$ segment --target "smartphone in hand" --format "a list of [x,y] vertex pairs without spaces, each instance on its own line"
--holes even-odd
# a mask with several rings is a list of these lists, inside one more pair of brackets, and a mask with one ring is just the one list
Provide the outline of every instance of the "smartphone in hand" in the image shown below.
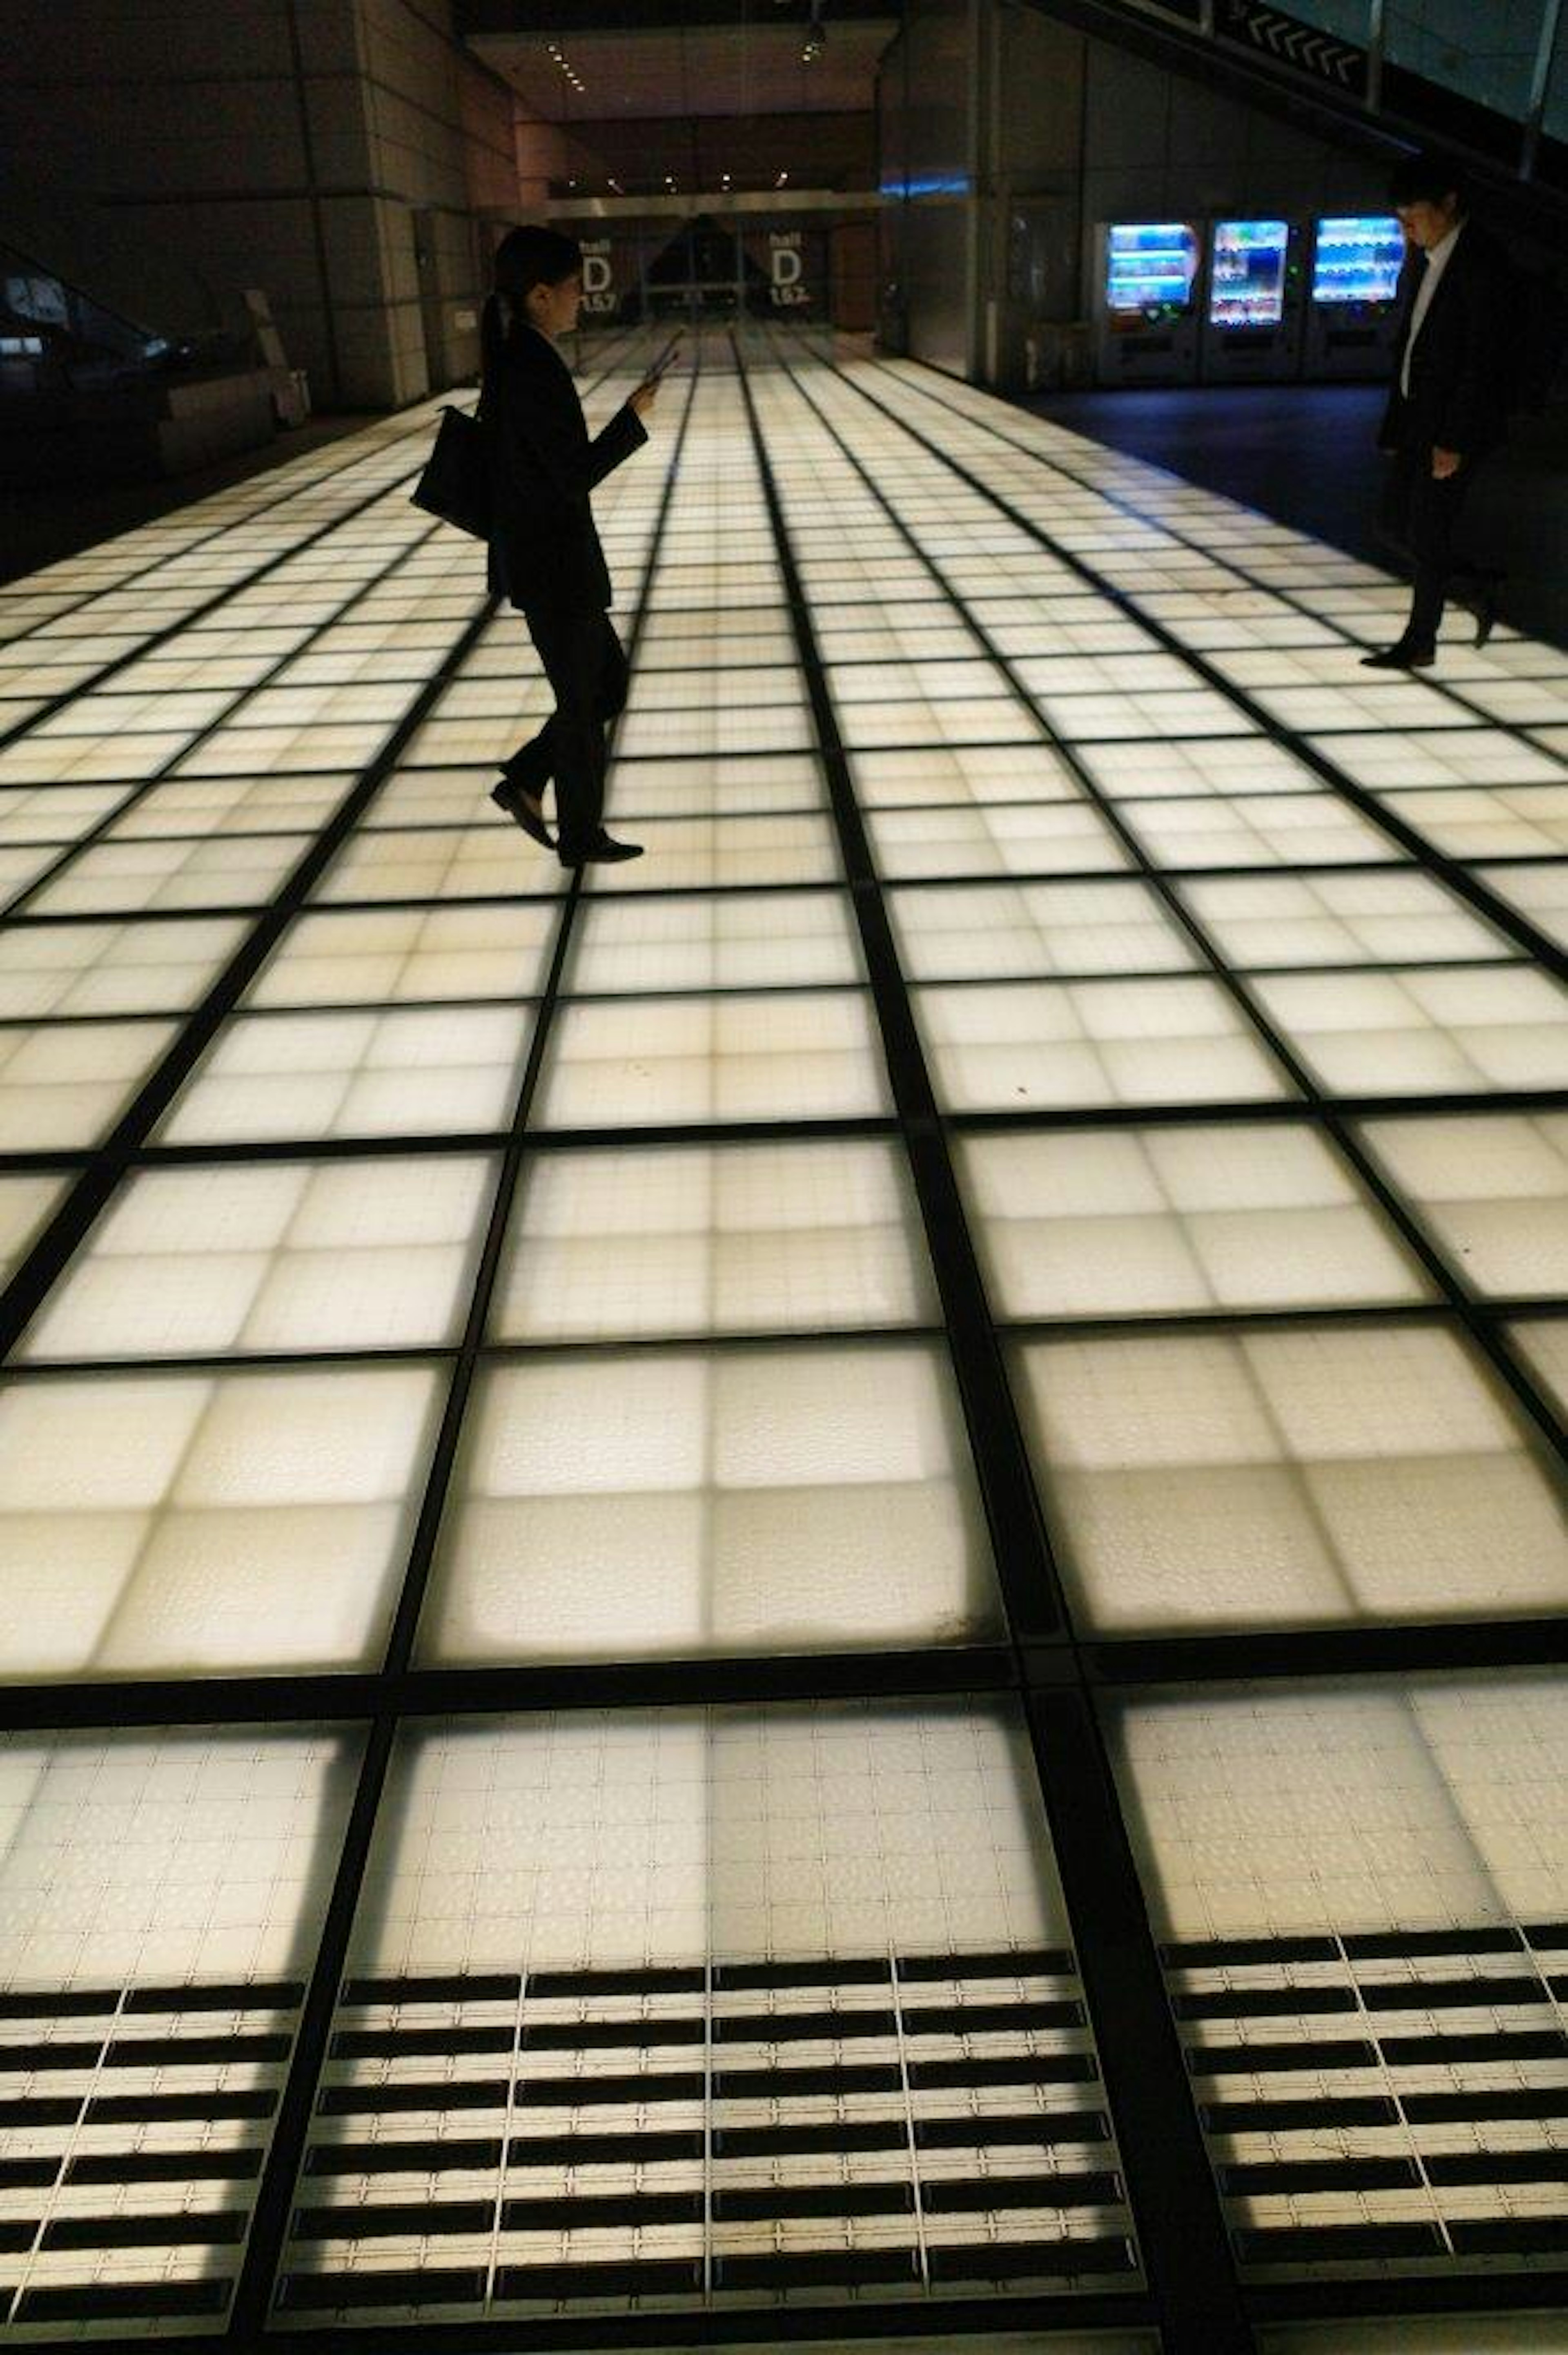
[[658,383],[674,361],[683,338],[684,329],[678,329],[662,349],[646,372],[643,381],[651,383]]

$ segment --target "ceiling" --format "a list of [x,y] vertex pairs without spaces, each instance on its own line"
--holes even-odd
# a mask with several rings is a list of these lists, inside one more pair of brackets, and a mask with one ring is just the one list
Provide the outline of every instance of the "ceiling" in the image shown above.
[[813,63],[802,62],[805,9],[752,0],[741,22],[666,23],[619,29],[583,29],[583,18],[594,12],[560,1],[556,28],[470,30],[466,47],[514,88],[527,112],[538,120],[568,125],[609,120],[864,112],[873,106],[876,63],[899,26],[895,15],[836,16],[830,1],[823,13],[824,47]]

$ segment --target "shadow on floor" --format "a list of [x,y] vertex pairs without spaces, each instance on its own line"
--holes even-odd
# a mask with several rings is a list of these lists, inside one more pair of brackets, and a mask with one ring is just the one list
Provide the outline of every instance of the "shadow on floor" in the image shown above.
[[[1119,390],[1030,396],[1016,404],[1120,451],[1160,465],[1371,562],[1391,563],[1373,529],[1382,470],[1374,438],[1386,397],[1382,387],[1355,385]],[[1509,575],[1499,609],[1514,626],[1568,646],[1568,404],[1515,422],[1507,446],[1491,459],[1478,481],[1467,525],[1467,540],[1478,559],[1504,566]]]

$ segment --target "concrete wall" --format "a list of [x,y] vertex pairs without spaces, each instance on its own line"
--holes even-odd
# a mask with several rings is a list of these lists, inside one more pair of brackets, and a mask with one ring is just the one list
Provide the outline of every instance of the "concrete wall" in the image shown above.
[[[5,30],[12,68],[0,90],[0,215],[6,237],[43,263],[140,323],[173,336],[230,323],[238,289],[264,288],[291,360],[308,368],[318,405],[380,406],[407,400],[471,368],[478,349],[473,329],[457,322],[476,308],[481,258],[474,223],[479,208],[516,202],[512,94],[456,46],[449,0],[233,0],[199,7],[182,0],[7,0]],[[420,215],[424,288],[414,229]]]

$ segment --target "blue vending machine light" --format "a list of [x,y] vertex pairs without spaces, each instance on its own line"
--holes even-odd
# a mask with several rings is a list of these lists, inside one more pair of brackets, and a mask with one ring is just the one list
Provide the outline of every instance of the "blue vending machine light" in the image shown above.
[[1204,322],[1202,374],[1206,381],[1283,380],[1299,370],[1302,295],[1299,227],[1279,218],[1215,220],[1211,232],[1209,285]]
[[1407,255],[1399,220],[1391,215],[1323,217],[1316,223],[1307,373],[1315,378],[1379,377],[1388,373],[1398,327],[1402,272]]
[[1099,228],[1096,291],[1099,377],[1107,383],[1176,383],[1193,380],[1196,376],[1198,328],[1196,292],[1201,246],[1196,228],[1189,222],[1102,223]]

